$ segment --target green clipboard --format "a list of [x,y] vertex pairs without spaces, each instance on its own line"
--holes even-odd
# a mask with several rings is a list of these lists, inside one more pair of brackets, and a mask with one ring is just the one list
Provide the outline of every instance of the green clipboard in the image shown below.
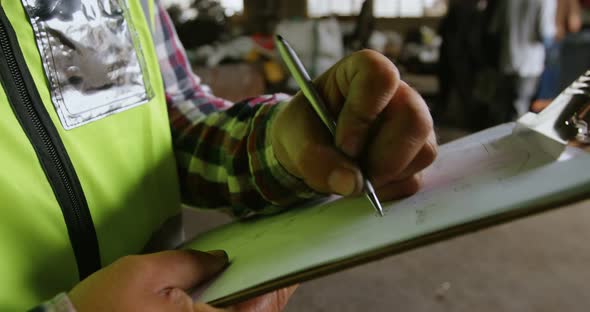
[[514,131],[515,123],[509,123],[489,129],[441,146],[437,160],[425,172],[423,189],[415,195],[398,201],[384,203],[385,217],[378,217],[365,197],[334,199],[293,209],[278,215],[231,223],[202,234],[182,247],[203,250],[224,249],[230,257],[229,267],[205,289],[198,292],[193,298],[220,306],[230,305],[285,286],[311,279],[364,263],[518,218],[556,208],[564,204],[587,198],[590,193],[590,154],[575,148],[567,148],[559,160],[531,140],[527,131]]

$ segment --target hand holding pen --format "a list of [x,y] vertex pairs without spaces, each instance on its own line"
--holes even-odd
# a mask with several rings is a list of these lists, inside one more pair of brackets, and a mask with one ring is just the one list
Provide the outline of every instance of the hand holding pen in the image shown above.
[[[276,36],[277,47],[282,58],[306,98],[315,112],[332,136],[336,135],[336,123],[332,117],[330,112],[315,88],[312,81],[300,60],[295,52],[284,38]],[[384,215],[382,206],[376,194],[371,182],[367,179],[365,174],[363,174],[364,192],[374,208],[380,216]]]
[[[377,52],[367,50],[356,53],[342,60],[306,87],[300,78],[298,82],[306,94],[300,92],[278,112],[271,129],[273,149],[278,160],[291,174],[302,179],[307,185],[319,192],[356,195],[366,191],[377,209],[376,197],[383,201],[389,200],[413,194],[418,191],[421,181],[421,171],[434,161],[436,154],[436,143],[430,113],[424,101],[416,92],[400,79],[396,68],[387,58]],[[318,98],[324,102],[327,113],[312,105]],[[278,39],[284,59],[288,58],[283,39]],[[371,196],[371,184],[377,196]],[[297,63],[296,58],[292,58],[293,64]],[[365,177],[371,182],[366,183]]]

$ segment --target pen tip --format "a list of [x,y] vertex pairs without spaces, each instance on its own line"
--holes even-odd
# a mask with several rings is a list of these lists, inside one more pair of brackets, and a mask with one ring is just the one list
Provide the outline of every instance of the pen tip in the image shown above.
[[370,202],[374,208],[379,214],[383,218],[384,214],[383,208],[377,196],[371,183],[367,180],[365,180],[365,193]]
[[283,40],[283,38],[280,34],[276,34],[275,36],[277,40]]
[[372,205],[377,212],[382,218],[384,215],[384,213],[383,208],[376,195],[374,192],[370,192],[372,193],[367,194]]
[[377,206],[377,210],[380,216],[380,217],[384,217],[384,212],[382,207],[379,203]]

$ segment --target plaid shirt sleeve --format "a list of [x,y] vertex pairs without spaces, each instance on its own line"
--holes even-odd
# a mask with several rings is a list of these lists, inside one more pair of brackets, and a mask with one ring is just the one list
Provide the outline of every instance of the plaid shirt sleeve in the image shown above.
[[289,174],[276,160],[270,142],[270,128],[281,102],[288,100],[287,96],[279,94],[251,98],[235,104],[214,96],[200,84],[200,80],[192,71],[183,48],[176,34],[170,19],[162,5],[156,0],[156,25],[153,36],[159,59],[161,72],[164,80],[175,153],[177,160],[183,203],[206,208],[229,208],[234,215],[240,217],[261,213],[272,213],[280,209],[317,195],[300,180]]

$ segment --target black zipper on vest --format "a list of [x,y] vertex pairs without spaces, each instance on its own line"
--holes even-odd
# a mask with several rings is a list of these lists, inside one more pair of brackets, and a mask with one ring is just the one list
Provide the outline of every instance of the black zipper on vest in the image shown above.
[[70,240],[77,262],[80,279],[83,279],[101,267],[99,247],[95,229],[81,185],[61,139],[42,102],[18,44],[16,35],[2,7],[0,6],[0,79],[15,114],[36,152],[37,156],[59,204],[66,224]]

